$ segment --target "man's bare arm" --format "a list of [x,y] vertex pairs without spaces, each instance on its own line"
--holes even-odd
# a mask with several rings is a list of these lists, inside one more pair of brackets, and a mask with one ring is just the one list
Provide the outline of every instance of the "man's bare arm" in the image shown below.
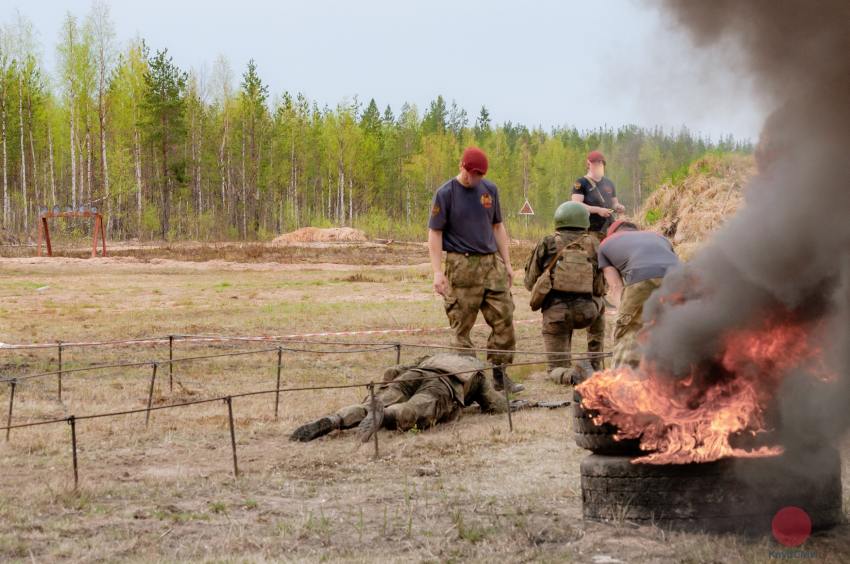
[[618,270],[610,265],[603,268],[603,274],[609,287],[608,294],[608,299],[615,307],[619,308],[622,292],[624,288],[621,276]]
[[436,293],[444,296],[448,290],[448,281],[442,269],[442,247],[443,233],[439,230],[429,229],[428,236],[428,240],[429,256],[434,277],[433,286]]
[[612,198],[613,208],[616,212],[620,213],[624,213],[625,211],[625,206],[621,204],[616,196]]
[[600,215],[603,217],[608,217],[612,212],[606,208],[594,206],[589,205],[584,202],[584,196],[581,194],[572,194],[571,199],[572,201],[580,203],[586,207],[589,213]]
[[508,287],[510,288],[513,283],[514,274],[511,265],[509,251],[509,241],[506,229],[503,223],[498,223],[493,225],[494,233],[499,253],[503,260],[506,266],[508,278]]

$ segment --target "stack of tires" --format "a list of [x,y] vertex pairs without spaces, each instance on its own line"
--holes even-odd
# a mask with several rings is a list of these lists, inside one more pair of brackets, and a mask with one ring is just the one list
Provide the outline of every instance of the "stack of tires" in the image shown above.
[[706,463],[660,465],[633,463],[633,459],[642,454],[638,440],[615,441],[616,428],[610,425],[595,426],[592,419],[594,413],[581,408],[581,396],[576,392],[574,398],[573,426],[576,445],[593,453],[580,462],[583,516],[587,520],[658,526],[667,529],[699,532],[764,534],[770,531],[774,518],[780,510],[790,507],[802,509],[810,521],[811,530],[827,529],[843,520],[840,456],[834,448],[812,447],[765,458],[735,458]]
[[[597,454],[629,456],[635,456],[641,454],[638,439],[615,440],[614,436],[617,431],[616,427],[606,423],[600,426],[593,423],[593,417],[597,415],[596,411],[586,410],[581,406],[581,395],[575,390],[573,396],[572,428],[577,446]],[[576,386],[592,375],[593,370],[588,361],[582,361],[575,364],[571,377],[571,383]]]

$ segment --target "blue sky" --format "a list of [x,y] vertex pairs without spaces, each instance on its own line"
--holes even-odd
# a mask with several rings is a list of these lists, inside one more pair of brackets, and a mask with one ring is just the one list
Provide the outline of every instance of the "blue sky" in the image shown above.
[[[726,133],[755,139],[769,105],[755,95],[753,85],[733,72],[735,53],[728,48],[694,49],[684,32],[673,27],[653,2],[632,0],[507,2],[501,1],[314,0],[301,2],[261,0],[221,1],[109,1],[119,47],[138,34],[154,49],[167,47],[180,67],[210,70],[218,54],[227,56],[238,80],[249,58],[254,58],[273,96],[289,89],[332,106],[357,94],[363,102],[374,96],[381,108],[390,103],[396,113],[404,101],[415,103],[422,111],[439,93],[475,114],[485,104],[496,122],[510,121],[532,126],[574,125],[581,128],[632,123],[678,129],[682,126],[714,136]],[[35,25],[44,63],[52,72],[60,26],[67,11],[83,19],[91,8],[91,0],[7,0],[0,12],[3,22],[12,22],[17,9]]]

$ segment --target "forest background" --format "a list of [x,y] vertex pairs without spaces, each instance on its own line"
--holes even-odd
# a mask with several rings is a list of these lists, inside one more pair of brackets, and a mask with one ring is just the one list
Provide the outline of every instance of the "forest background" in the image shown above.
[[[371,237],[423,240],[433,191],[456,173],[462,148],[474,144],[487,151],[492,166],[488,177],[500,187],[504,215],[513,238],[534,238],[550,228],[554,209],[569,196],[574,180],[583,174],[587,151],[599,149],[608,157],[608,175],[618,187],[619,198],[632,215],[658,186],[682,179],[691,161],[708,153],[751,152],[751,143],[729,135],[713,140],[682,127],[676,131],[630,125],[580,130],[568,125],[546,129],[509,122],[492,124],[484,99],[476,116],[440,95],[424,108],[407,103],[396,109],[359,96],[328,107],[299,92],[270,92],[253,60],[244,69],[234,70],[225,56],[216,58],[210,71],[178,68],[166,47],[152,48],[139,36],[119,46],[106,2],[96,2],[82,18],[68,12],[55,44],[58,66],[52,75],[44,67],[32,23],[19,13],[0,27],[0,161],[2,168],[2,229],[25,239],[34,239],[39,208],[95,206],[107,217],[108,238],[123,240],[264,240],[304,226],[350,226],[362,229]],[[89,227],[83,222],[67,222],[66,233],[83,234]],[[517,215],[527,198],[537,214],[530,218]],[[570,122],[570,108],[564,107],[563,122]]]

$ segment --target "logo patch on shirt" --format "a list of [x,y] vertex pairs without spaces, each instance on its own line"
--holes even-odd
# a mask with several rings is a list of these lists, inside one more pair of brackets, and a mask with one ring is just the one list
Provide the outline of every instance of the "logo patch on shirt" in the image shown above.
[[493,204],[491,196],[488,194],[483,194],[480,199],[482,206],[487,209],[491,208]]
[[434,217],[438,216],[441,210],[440,206],[436,204],[435,204],[432,209],[432,216]]
[[607,186],[603,188],[606,194],[611,194],[612,192],[612,191],[611,187]]
[[582,188],[582,184],[578,181],[574,183],[574,188],[575,190],[579,190]]

